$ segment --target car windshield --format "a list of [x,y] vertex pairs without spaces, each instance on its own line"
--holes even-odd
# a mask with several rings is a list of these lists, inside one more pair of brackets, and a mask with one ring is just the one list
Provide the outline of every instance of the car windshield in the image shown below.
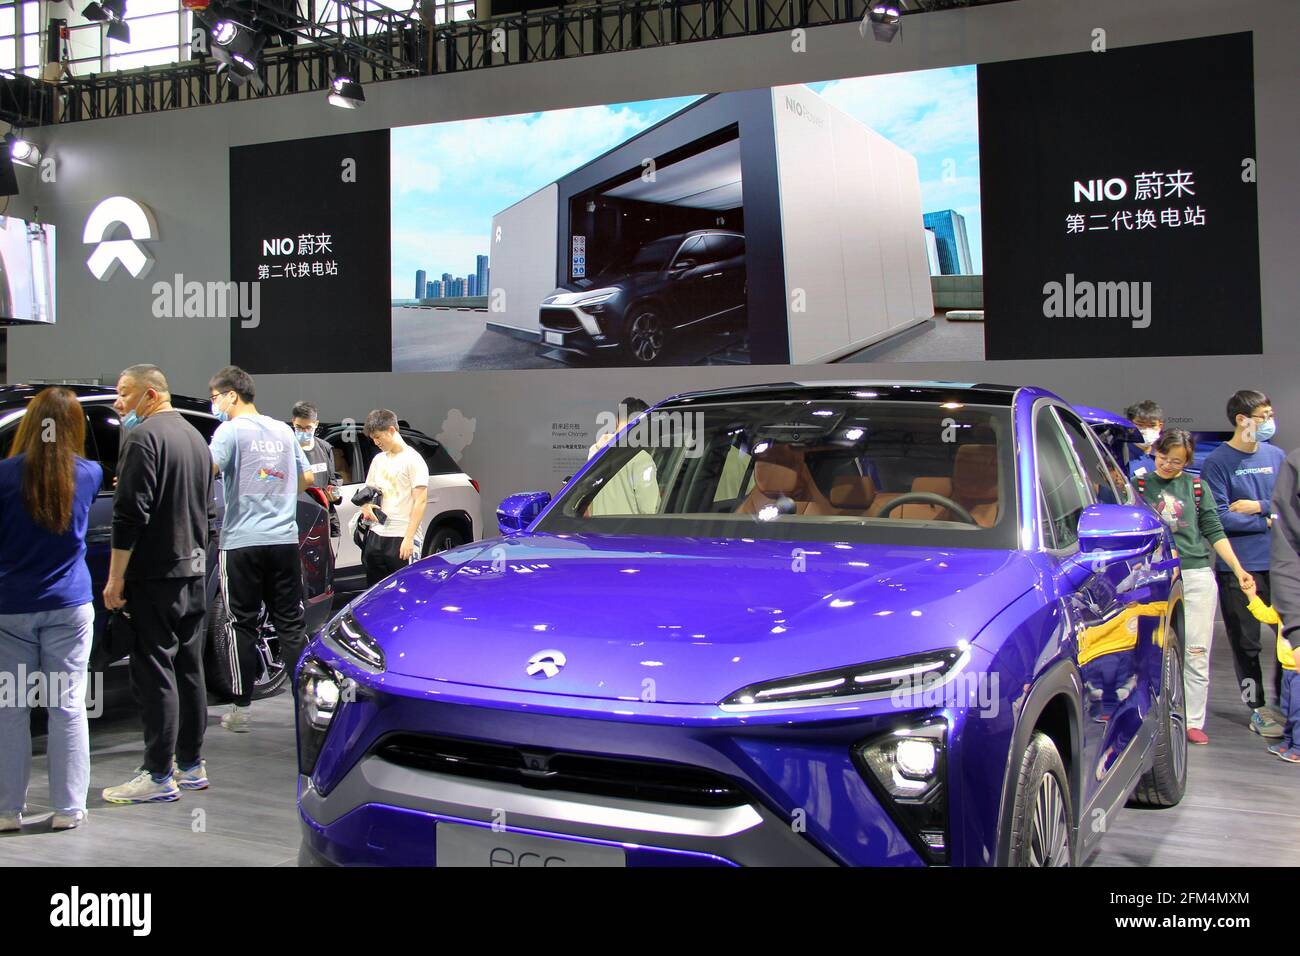
[[537,531],[743,539],[804,540],[923,545],[937,547],[1017,548],[1010,413],[1007,407],[930,402],[818,400],[742,401],[652,411],[636,420],[622,438],[610,443],[586,471],[569,483],[537,527]]
[[681,236],[672,236],[654,240],[636,249],[625,252],[602,271],[602,275],[611,276],[639,272],[658,272],[667,266],[670,259],[681,244]]

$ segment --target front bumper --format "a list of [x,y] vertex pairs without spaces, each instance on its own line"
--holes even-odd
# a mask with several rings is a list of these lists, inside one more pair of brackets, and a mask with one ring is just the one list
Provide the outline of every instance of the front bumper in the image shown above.
[[609,335],[598,318],[573,305],[544,304],[539,311],[540,345],[545,348],[584,354],[592,354],[603,350],[614,349],[619,346],[616,336]]
[[318,793],[307,776],[299,779],[303,851],[311,861],[335,865],[434,866],[439,824],[468,824],[505,831],[624,848],[628,866],[829,866],[834,862],[801,837],[789,825],[764,807],[751,805],[722,808],[685,807],[560,792],[541,793],[514,786],[476,781],[397,766],[369,755],[328,796]]
[[[355,699],[339,707],[311,772],[298,778],[304,861],[348,865],[435,865],[439,824],[494,826],[515,833],[622,846],[628,865],[832,865],[921,866],[926,863],[896,811],[865,778],[852,757],[855,743],[937,714],[933,711],[901,710],[887,699],[796,713],[730,714],[710,706],[557,697],[462,685],[389,673],[377,679],[358,670],[317,640],[309,650],[314,657],[362,685]],[[616,796],[442,772],[392,759],[384,747],[395,735],[422,735],[532,750],[694,768],[736,784],[731,805],[708,805],[633,796]],[[942,710],[953,742],[946,788],[952,830],[962,827],[956,807],[962,800],[960,712]],[[951,860],[961,861],[962,847],[950,844]]]

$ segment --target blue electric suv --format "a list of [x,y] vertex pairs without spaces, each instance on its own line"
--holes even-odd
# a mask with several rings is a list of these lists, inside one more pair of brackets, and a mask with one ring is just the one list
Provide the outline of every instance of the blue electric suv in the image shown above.
[[1069,404],[1044,389],[968,383],[782,383],[679,395],[635,420],[551,498],[544,491],[511,496],[497,513],[502,536],[434,555],[397,573],[339,612],[308,646],[295,687],[304,863],[503,866],[962,865],[1064,866],[1084,862],[1125,802],[1161,807],[1180,802],[1187,772],[1182,670],[1182,585],[1169,531],[1138,499],[1113,457]]

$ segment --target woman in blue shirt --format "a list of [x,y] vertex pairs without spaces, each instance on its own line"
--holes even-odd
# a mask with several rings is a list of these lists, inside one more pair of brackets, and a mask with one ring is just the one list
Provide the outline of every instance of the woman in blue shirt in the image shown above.
[[85,541],[89,510],[103,478],[100,466],[81,457],[87,420],[75,395],[65,388],[47,388],[31,400],[17,430],[9,457],[0,462],[0,676],[16,699],[0,707],[0,831],[20,830],[32,763],[28,708],[39,705],[48,708],[48,772],[54,829],[72,829],[84,821],[89,780],[89,743],[85,703],[87,668],[93,630],[94,612]]

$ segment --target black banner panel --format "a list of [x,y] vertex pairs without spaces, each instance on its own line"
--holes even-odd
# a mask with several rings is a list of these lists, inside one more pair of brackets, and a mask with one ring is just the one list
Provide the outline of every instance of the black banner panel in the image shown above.
[[1252,39],[1245,33],[1137,47],[980,65],[978,75],[985,308],[985,350],[987,359],[1042,359],[1261,353],[1262,343],[1256,188]]
[[231,323],[231,361],[253,373],[386,372],[391,370],[391,321],[388,290],[390,266],[390,131],[376,131],[232,148],[230,152],[231,238],[231,275],[240,288],[241,304],[250,299],[257,308],[240,308]]

